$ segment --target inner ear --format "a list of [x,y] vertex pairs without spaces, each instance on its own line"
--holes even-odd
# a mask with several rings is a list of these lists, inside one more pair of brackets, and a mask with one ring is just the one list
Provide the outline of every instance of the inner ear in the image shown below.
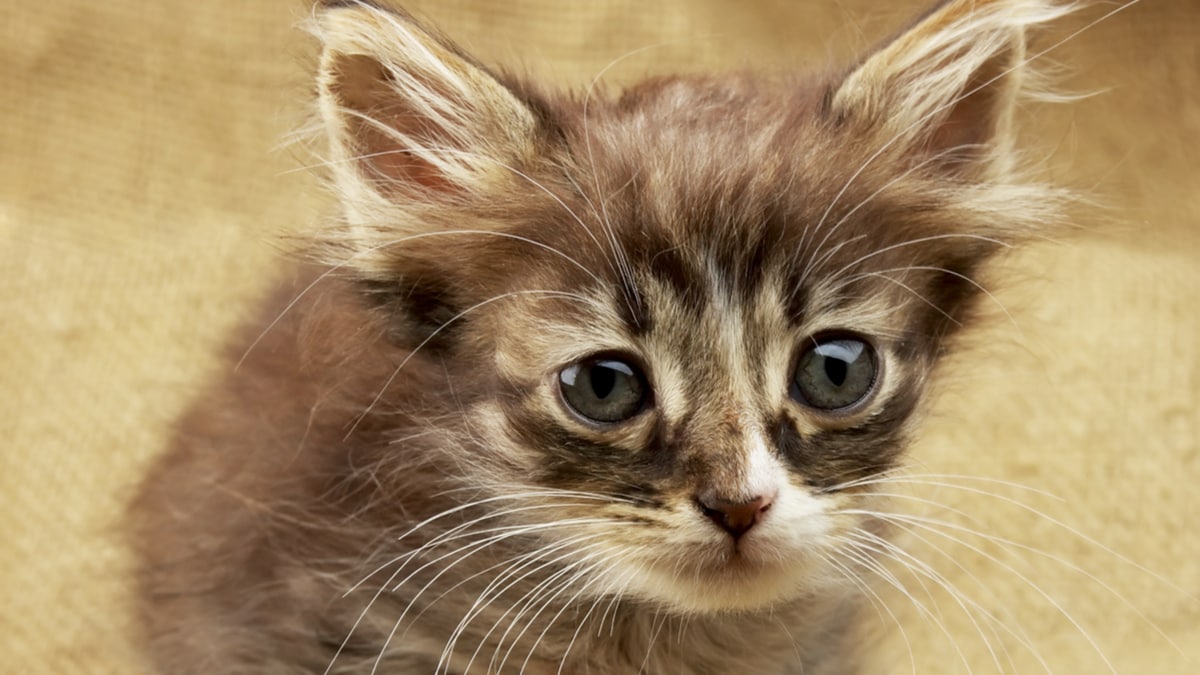
[[[464,228],[468,218],[508,197],[542,150],[542,117],[534,114],[532,95],[492,73],[444,37],[424,27],[411,16],[364,2],[338,2],[318,11],[310,28],[324,45],[317,77],[318,108],[328,142],[324,158],[342,205],[343,223],[323,234],[326,262],[348,266],[365,277],[390,283],[395,279],[427,279],[405,267],[420,257],[412,253],[414,241],[424,235]],[[422,254],[437,259],[450,258],[444,238],[438,247],[421,247]],[[499,223],[471,219],[471,229],[490,229]],[[421,301],[415,305],[432,308],[440,303]],[[435,299],[446,294],[414,292]]]
[[834,119],[850,121],[854,134],[898,161],[912,161],[981,178],[1000,178],[1012,172],[1012,119],[1025,82],[1025,34],[1027,27],[1056,18],[1069,10],[1038,1],[1018,2],[1007,0],[947,0],[917,24],[878,49],[832,88],[829,109]]
[[[404,148],[401,138],[421,139],[424,149],[448,151],[454,142],[449,133],[437,125],[410,100],[396,95],[397,89],[394,75],[374,58],[362,55],[339,55],[329,66],[333,77],[328,90],[346,112],[345,124],[349,133],[350,161],[357,160],[369,178],[381,192],[392,192],[391,188],[404,184],[416,185],[438,193],[454,192],[456,186],[430,161],[414,148]],[[436,83],[424,82],[420,86],[436,91]]]
[[393,207],[404,208],[408,204],[439,204],[462,197],[487,198],[513,178],[506,167],[521,166],[535,154],[538,122],[529,105],[502,81],[445,38],[429,30],[407,15],[360,3],[326,9],[319,13],[314,30],[324,44],[318,80],[319,108],[330,139],[331,164],[351,218],[368,223],[376,218],[362,203],[381,198]]
[[949,108],[939,123],[933,126],[928,138],[927,155],[938,157],[938,163],[948,167],[958,167],[979,161],[989,149],[1005,150],[1004,146],[1008,140],[1018,87],[1012,82],[1018,75],[1014,72],[1015,62],[1011,50],[1006,50],[986,62],[975,71],[963,87],[962,93],[948,104]]

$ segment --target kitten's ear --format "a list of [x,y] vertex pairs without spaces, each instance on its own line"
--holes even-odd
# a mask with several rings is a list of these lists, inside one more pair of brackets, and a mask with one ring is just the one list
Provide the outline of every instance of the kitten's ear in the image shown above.
[[534,160],[539,119],[517,95],[461,50],[402,12],[377,7],[364,0],[325,0],[318,7],[309,28],[323,43],[317,82],[320,121],[328,141],[327,164],[343,207],[343,221],[326,227],[317,237],[312,252],[320,261],[352,273],[368,297],[388,311],[394,340],[410,346],[423,345],[432,350],[451,338],[453,318],[478,299],[473,294],[480,278],[487,278],[488,256],[455,254],[464,241],[481,242],[453,236],[464,230],[480,230],[493,226],[488,219],[475,216],[473,212],[503,203],[522,167]]
[[409,16],[358,1],[329,2],[317,10],[313,31],[323,43],[318,80],[320,115],[330,142],[331,164],[351,225],[372,227],[394,217],[397,203],[438,205],[486,195],[500,181],[511,178],[506,169],[532,154],[535,116],[512,92],[450,42],[425,29]]
[[834,118],[869,133],[875,148],[886,148],[885,153],[925,161],[971,177],[988,178],[1005,176],[1012,168],[1012,116],[1025,84],[1025,32],[1030,26],[1050,21],[1070,11],[1041,0],[950,0],[938,6],[915,25],[871,55],[834,88],[829,105]]

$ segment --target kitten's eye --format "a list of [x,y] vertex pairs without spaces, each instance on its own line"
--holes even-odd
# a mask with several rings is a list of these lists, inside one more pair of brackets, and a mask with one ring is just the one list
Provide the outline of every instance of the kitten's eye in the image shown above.
[[836,337],[823,339],[819,338],[801,355],[793,375],[792,394],[799,402],[819,410],[832,411],[848,407],[864,399],[872,390],[876,382],[877,366],[874,351],[865,341],[851,337]]
[[559,384],[563,399],[574,412],[591,421],[602,423],[615,423],[630,419],[638,414],[645,406],[648,390],[641,372],[629,362],[611,357],[594,357],[564,368],[559,374]]

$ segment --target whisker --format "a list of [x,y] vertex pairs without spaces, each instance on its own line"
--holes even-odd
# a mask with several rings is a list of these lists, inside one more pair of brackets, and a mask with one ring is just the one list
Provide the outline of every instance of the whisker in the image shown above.
[[[858,276],[868,276],[882,274],[890,272],[900,272],[912,270],[934,271],[958,278],[972,285],[988,298],[1000,309],[1017,332],[1019,338],[1024,339],[1025,335],[1015,318],[1004,304],[988,289],[971,277],[956,271],[934,266],[911,265],[906,267],[872,271]],[[857,278],[851,276],[851,280]]]
[[[885,514],[877,512],[856,511],[860,515],[867,515],[900,525],[911,524],[953,541],[1002,567],[1024,583],[1057,610],[1067,621],[1071,623],[1083,638],[1089,643],[1111,673],[1118,675],[1114,665],[1092,635],[1080,624],[1076,618],[1065,609],[1059,601],[1017,569],[994,556],[962,539],[938,529],[940,527],[967,532],[991,541],[993,536],[982,533],[943,521],[901,514]],[[856,510],[848,510],[843,513],[854,513]]]
[[1061,496],[1030,485],[1009,480],[977,475],[945,473],[910,473],[902,466],[887,472],[842,484],[839,488],[855,487],[887,482],[923,484],[949,488],[970,490],[985,496],[997,496],[993,493],[965,487],[954,483],[928,481],[922,479],[949,479],[976,482],[1006,487],[1034,494],[1063,503],[1067,500]]
[[[934,485],[963,491],[993,498],[1012,505],[1044,520],[1062,529],[1092,546],[1163,584],[1172,590],[1181,594],[1195,604],[1200,602],[1192,592],[1179,586],[1168,578],[1144,566],[1079,530],[1039,509],[1007,496],[961,485],[932,481],[911,480],[912,483]],[[1030,488],[1031,491],[1062,500],[1059,497]]]
[[[615,600],[625,592],[635,571],[630,569],[621,578],[611,581],[608,588],[598,593],[595,600],[579,623],[562,655],[556,675],[563,675],[563,669],[566,664],[569,654],[582,630],[586,625],[588,619],[593,613],[597,606],[609,596]],[[606,613],[613,606],[611,600],[608,606],[598,620],[598,630],[602,629]]]
[[[473,508],[501,501],[534,497],[544,497],[548,494],[556,493],[560,496],[568,496],[579,499],[594,499],[602,501],[615,501],[601,495],[570,491],[558,491],[538,489],[521,493],[494,496],[461,504],[445,510],[418,523],[397,537],[396,541],[403,541],[421,529],[443,518],[451,516]],[[491,512],[472,521],[459,525],[440,536],[444,536],[479,522],[521,511],[504,510],[496,512]],[[376,574],[404,557],[417,554],[419,550],[407,553],[380,566],[350,588],[343,597],[354,591],[361,584]],[[564,504],[543,505],[521,509],[528,510],[543,508],[556,508]],[[585,506],[582,504],[565,504],[567,506]],[[427,546],[433,542],[426,542]]]
[[[980,636],[998,671],[1005,672],[990,639],[986,636],[972,609],[988,620],[988,629],[995,638],[1000,639],[994,625],[1001,622],[979,604],[969,598],[943,575],[937,572],[931,565],[920,560],[895,544],[869,532],[862,530],[848,533],[849,537],[858,541],[860,545],[877,554],[893,560],[917,575],[918,583],[922,577],[926,578],[948,592],[951,598],[967,618]],[[936,608],[936,602],[926,586],[922,582],[922,587]],[[1004,648],[1007,661],[1013,662],[1002,642],[1000,647]]]
[[875,591],[853,571],[840,561],[827,554],[823,556],[826,563],[830,565],[846,579],[863,592],[865,597],[869,600],[882,620],[882,613],[886,612],[896,626],[905,645],[911,667],[912,675],[917,675],[916,657],[904,625],[880,595]]
[[1149,618],[1141,608],[1096,575],[1066,559],[1043,550],[1006,538],[995,535],[990,535],[935,519],[925,519],[940,527],[946,527],[978,536],[988,541],[1028,552],[1049,560],[1093,582],[1132,611],[1149,627],[1161,636],[1166,643],[1182,655],[1185,653],[1179,645],[1162,630],[1158,624]]
[[[577,581],[603,565],[604,560],[586,566],[584,565],[602,553],[593,553],[564,568],[550,577],[527,595],[528,599],[523,602],[523,609],[514,616],[500,639],[499,645],[502,646],[518,621],[533,608],[535,602],[540,603],[538,609],[529,617],[524,626],[513,638],[496,668],[497,672],[503,671],[503,667],[521,639],[537,619],[546,609],[552,603]],[[523,671],[541,636],[531,646],[529,654],[523,663],[521,669]],[[561,582],[558,580],[565,577]]]
[[[1052,672],[1039,651],[1019,624],[1015,630],[977,602],[970,599],[959,591],[942,575],[934,570],[932,566],[919,560],[899,546],[870,532],[860,531],[860,534],[897,553],[927,569],[945,582],[942,587],[954,597],[961,594],[961,598],[977,609],[986,618],[1018,641],[1039,663],[1048,674]],[[901,526],[903,530],[937,552],[983,589],[988,587],[982,580],[943,548],[931,542],[927,538],[907,527]]]
[[[542,524],[538,526],[529,526],[509,528],[498,528],[470,534],[477,535],[502,530],[500,533],[458,548],[425,563],[395,585],[392,591],[397,590],[422,571],[448,558],[465,551],[458,559],[442,568],[428,583],[417,592],[397,621],[393,633],[399,626],[414,602],[446,573],[463,561],[478,552],[498,542],[536,530],[575,525],[587,523],[582,519],[576,519]],[[332,668],[334,663],[372,607],[387,589],[403,571],[408,562],[405,562],[391,574],[387,580],[380,585],[352,625],[343,641],[336,651],[326,673]],[[395,558],[371,573],[353,586],[352,590],[359,587],[368,579],[379,571],[401,560],[411,560],[429,548],[424,546]],[[390,635],[380,652],[380,659],[391,639]],[[343,597],[350,594],[349,590]]]
[[[961,145],[945,149],[926,158],[920,162],[914,164],[890,179],[844,214],[841,218],[828,229],[821,241],[816,244],[801,275],[801,283],[809,277],[810,272],[819,270],[821,264],[832,256],[836,249],[823,255],[820,260],[816,260],[816,254],[823,249],[830,239],[842,225],[846,222],[859,210],[896,184],[906,179],[920,170],[956,153],[974,146]],[[800,241],[802,246],[804,241],[803,236]],[[821,228],[819,221],[817,229]]]
[[943,316],[949,321],[957,326],[961,326],[963,324],[953,316],[948,313],[936,304],[914,289],[893,277],[884,274],[873,272],[867,272],[860,275],[883,279],[907,291]]
[[[620,523],[604,518],[579,518],[531,525],[515,526],[509,526],[494,529],[497,533],[479,541],[471,543],[440,556],[426,563],[412,572],[404,579],[395,584],[395,589],[400,588],[418,573],[465,549],[472,549],[471,555],[495,543],[523,535],[557,528],[591,524],[599,524],[616,525]],[[467,556],[463,556],[440,571],[434,578],[435,580]]]
[[[585,542],[600,538],[600,535],[585,535],[568,539],[556,544],[519,557],[520,564],[509,564],[505,571],[493,579],[479,595],[460,621],[444,649],[443,659],[448,665],[450,656],[459,638],[465,633],[467,626],[498,598],[523,581],[547,568],[553,567],[563,561],[595,548],[606,546],[603,542],[578,546]],[[500,621],[516,608],[520,599],[500,615],[489,630],[477,639],[478,644],[463,671],[468,673],[471,665],[488,639],[498,627]],[[571,548],[568,552],[548,560],[540,560],[548,553],[556,552],[564,548]],[[540,561],[540,565],[530,568],[534,564]],[[518,576],[522,569],[526,571]]]
[[[946,626],[944,621],[936,615],[909,590],[897,577],[869,555],[863,552],[860,544],[844,537],[837,536],[831,538],[832,541],[839,542],[846,546],[835,550],[842,556],[869,570],[898,591],[913,605],[924,618],[938,628],[947,638],[968,672],[972,671],[970,663],[965,654]],[[932,596],[925,587],[927,596],[931,602]]]
[[[577,522],[561,521],[557,523],[545,523],[540,526],[531,526],[525,530],[495,535],[484,540],[455,550],[452,554],[468,548],[472,549],[443,567],[417,592],[397,619],[390,634],[383,644],[380,653],[381,658],[416,600],[452,569],[468,558],[500,541],[531,531],[539,529],[546,529],[558,526],[581,524]],[[397,584],[396,589],[402,586],[419,571],[434,564],[448,556],[441,556],[436,560],[426,564]],[[388,585],[393,580],[389,578]]]
[[863,255],[848,263],[831,275],[830,278],[839,278],[847,271],[867,260],[882,254],[910,246],[948,239],[964,239],[981,241],[1005,248],[1011,248],[1012,245],[992,237],[970,233],[944,233],[915,238],[880,248]]
[[[560,608],[550,619],[539,635],[535,639],[523,662],[519,672],[523,674],[537,647],[545,637],[551,628],[568,608],[573,606],[577,599],[593,585],[601,579],[599,575],[594,575],[583,584],[572,596],[562,603]],[[608,559],[603,559],[583,572],[589,573],[593,570],[606,564],[614,557],[610,555]],[[597,604],[593,603],[590,609],[580,620],[580,628],[585,623]],[[547,604],[554,599],[557,595],[548,600]],[[578,628],[574,634],[578,635]],[[562,658],[566,659],[566,652]],[[560,661],[560,672],[562,664]]]
[[[656,608],[654,618],[651,623],[651,632],[646,653],[640,666],[637,675],[640,675],[645,672],[646,667],[649,663],[655,642],[656,642],[661,631],[666,622],[665,615],[661,615],[661,608]],[[660,614],[663,622],[659,623]]]
[[879,464],[874,466],[847,469],[830,475],[829,479],[835,478],[849,474],[857,474],[861,471],[882,468],[866,475],[857,477],[847,481],[829,486],[817,488],[815,491],[819,494],[828,494],[842,491],[856,487],[878,483],[887,482],[886,477],[906,471],[906,467],[887,464]]

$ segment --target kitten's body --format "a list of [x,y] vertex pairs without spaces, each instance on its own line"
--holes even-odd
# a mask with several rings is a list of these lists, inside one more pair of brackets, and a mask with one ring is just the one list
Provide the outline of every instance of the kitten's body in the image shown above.
[[[895,466],[909,436],[922,391],[947,338],[965,321],[977,288],[969,277],[1008,239],[1022,238],[1048,212],[1046,194],[1012,176],[1008,128],[1026,26],[1061,12],[1033,2],[951,3],[845,76],[781,82],[747,76],[670,78],[642,84],[616,99],[552,94],[485,70],[402,15],[353,2],[323,9],[316,31],[326,44],[319,86],[335,181],[346,215],[315,247],[328,266],[305,269],[275,296],[232,354],[245,360],[184,419],[172,448],[148,479],[134,509],[146,622],[162,672],[349,672],[708,673],[852,673],[861,647],[853,632],[863,573],[886,546],[871,485]],[[616,415],[597,385],[580,394],[576,366],[599,378],[630,370],[633,406]],[[842,401],[848,364],[867,368],[862,395]]]

